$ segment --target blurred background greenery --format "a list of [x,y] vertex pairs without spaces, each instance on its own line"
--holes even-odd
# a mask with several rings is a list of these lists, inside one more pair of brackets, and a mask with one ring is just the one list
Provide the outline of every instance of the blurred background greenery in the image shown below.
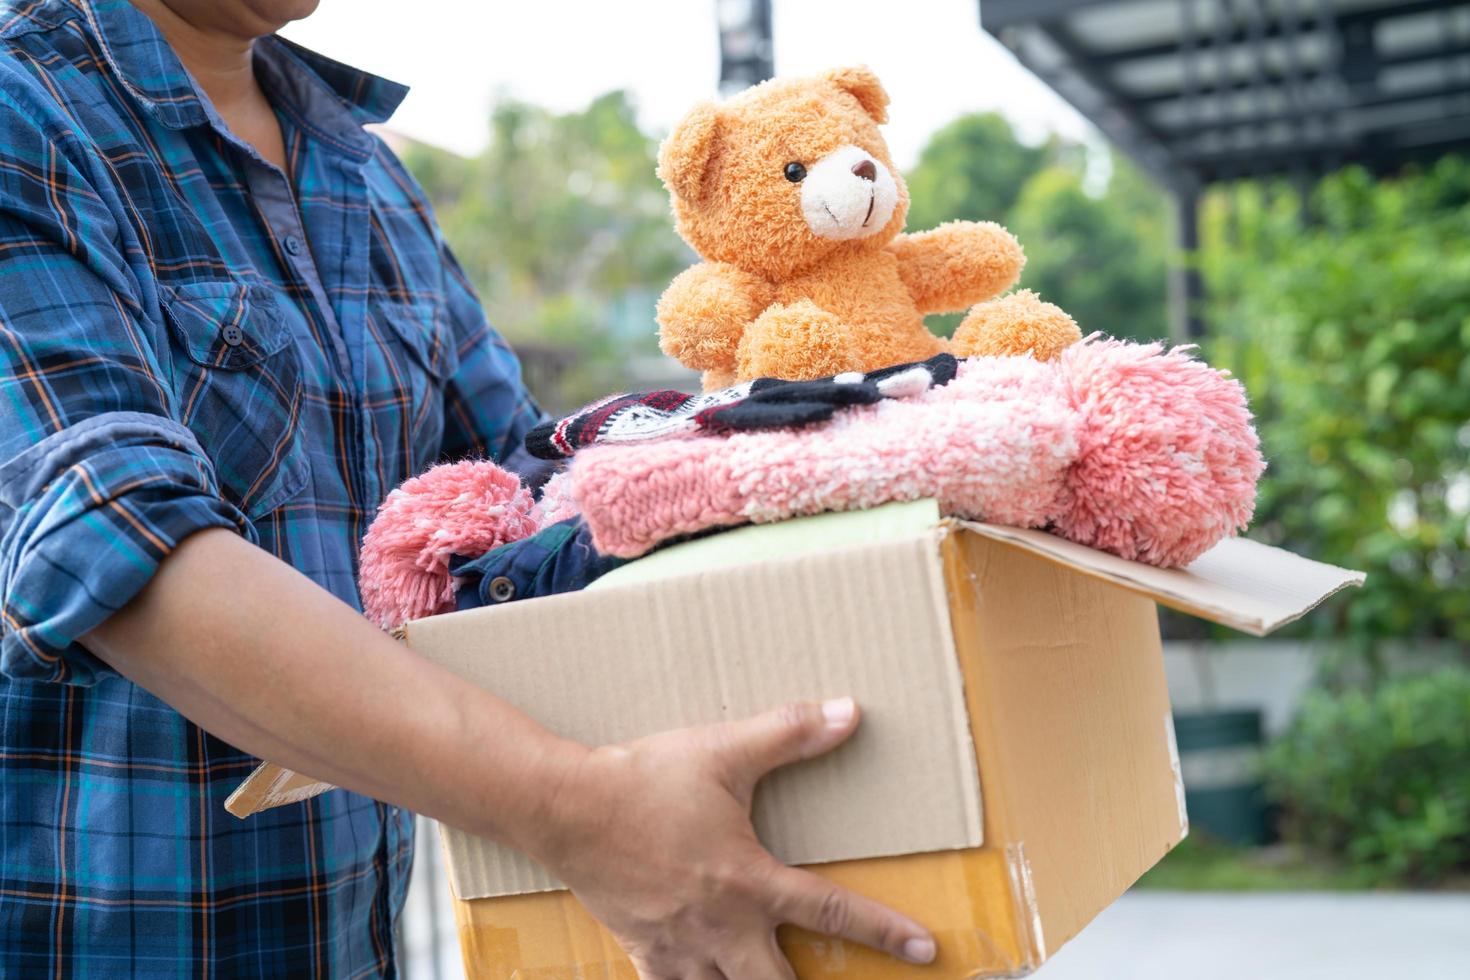
[[[1170,255],[1168,200],[1123,157],[1058,139],[1028,145],[999,114],[961,117],[935,132],[907,177],[912,199],[909,227],[921,229],[952,219],[1000,220],[1019,236],[1030,258],[1021,282],[1072,313],[1084,329],[1142,341],[1166,334],[1166,266],[1194,262],[1206,285],[1204,357],[1238,376],[1251,394],[1269,463],[1252,535],[1309,556],[1369,572],[1364,591],[1309,618],[1293,635],[1323,652],[1314,689],[1256,769],[1285,844],[1261,853],[1197,838],[1152,873],[1149,882],[1174,887],[1355,887],[1464,883],[1470,868],[1470,369],[1470,165],[1455,156],[1381,180],[1348,168],[1308,186],[1236,181],[1207,192],[1198,254]],[[570,114],[507,100],[494,109],[488,149],[470,159],[414,143],[399,149],[432,200],[448,237],[498,327],[522,353],[532,389],[552,412],[631,386],[694,385],[694,378],[658,353],[653,308],[660,291],[694,257],[673,232],[666,194],[654,175],[657,136],[640,131],[630,98],[615,91]],[[957,318],[940,317],[931,325],[947,332]]]

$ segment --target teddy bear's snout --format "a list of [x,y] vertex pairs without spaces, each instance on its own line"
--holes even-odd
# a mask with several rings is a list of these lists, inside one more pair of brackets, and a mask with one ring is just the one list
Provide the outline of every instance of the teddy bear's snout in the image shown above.
[[850,240],[868,237],[884,230],[892,216],[898,200],[897,182],[889,169],[860,147],[849,145],[834,150],[807,168],[805,177],[800,184],[801,207],[810,230],[819,237],[838,240]]

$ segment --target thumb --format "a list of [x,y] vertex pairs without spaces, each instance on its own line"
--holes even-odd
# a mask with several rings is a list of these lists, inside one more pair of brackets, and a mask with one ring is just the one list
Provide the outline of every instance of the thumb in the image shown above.
[[829,752],[848,738],[856,728],[859,718],[858,708],[851,697],[821,701],[794,702],[750,718],[716,726],[718,753],[732,778],[742,792],[748,794],[761,777],[775,768]]

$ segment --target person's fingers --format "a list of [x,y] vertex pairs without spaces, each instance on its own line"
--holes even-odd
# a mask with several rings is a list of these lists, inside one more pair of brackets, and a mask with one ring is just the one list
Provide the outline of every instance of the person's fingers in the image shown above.
[[717,752],[742,793],[747,793],[761,777],[774,768],[816,756],[833,749],[852,733],[858,722],[858,709],[852,698],[841,698],[822,702],[792,702],[780,708],[746,719],[713,726],[712,731],[717,740]]
[[753,943],[719,957],[719,966],[728,980],[797,980],[796,974],[777,943],[774,930],[771,930],[765,943]]
[[742,980],[744,979],[731,976],[721,970],[721,968],[712,963],[705,965],[698,966],[684,972],[680,980]]
[[936,945],[928,932],[910,919],[876,902],[841,888],[812,873],[779,865],[767,879],[772,892],[769,906],[779,920],[818,933],[846,939],[877,949],[914,963],[929,963],[936,954]]

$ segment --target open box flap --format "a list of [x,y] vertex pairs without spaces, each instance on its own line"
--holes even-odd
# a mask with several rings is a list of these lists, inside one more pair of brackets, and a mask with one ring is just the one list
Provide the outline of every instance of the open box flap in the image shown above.
[[331,784],[291,771],[271,762],[262,762],[235,790],[225,801],[225,809],[234,816],[243,818],[263,810],[308,799],[334,788]]
[[1230,538],[1220,543],[1184,569],[1165,569],[1121,558],[1040,531],[967,521],[954,521],[958,525],[989,538],[1014,545],[1048,559],[1153,598],[1162,605],[1261,637],[1296,619],[1339,590],[1364,583],[1365,574],[1306,559],[1292,553],[1242,538]]
[[[945,520],[946,527],[961,527],[1147,596],[1165,605],[1260,637],[1296,619],[1339,590],[1364,583],[1363,573],[1338,568],[1244,539],[1227,539],[1184,570],[1162,569],[1101,552],[1039,531],[960,520]],[[939,520],[937,503],[926,500],[886,505],[861,514],[828,514],[768,525],[751,526],[678,545],[621,568],[598,582],[588,592],[647,583],[690,573],[690,566],[710,570],[763,560],[782,553],[792,556],[863,541],[871,544],[922,535]],[[238,817],[326,792],[332,786],[264,762],[227,800],[227,810]]]

